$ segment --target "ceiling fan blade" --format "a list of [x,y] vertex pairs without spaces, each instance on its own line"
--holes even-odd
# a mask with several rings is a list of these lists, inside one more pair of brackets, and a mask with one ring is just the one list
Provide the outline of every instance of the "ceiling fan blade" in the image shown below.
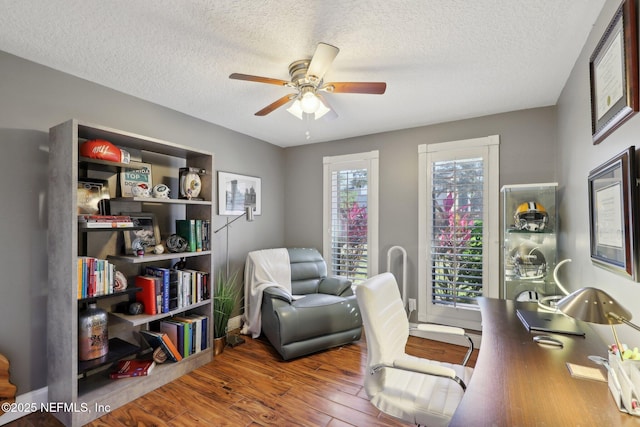
[[250,81],[264,83],[272,84],[282,86],[286,86],[290,84],[290,82],[278,79],[250,75],[237,73],[233,73],[228,77],[231,79]]
[[322,103],[329,111],[325,113],[322,117],[322,119],[327,120],[332,120],[337,118],[338,116],[334,109],[331,106],[328,102],[325,97],[320,94],[316,94],[316,95],[320,100]]
[[386,82],[332,82],[324,84],[320,90],[326,91],[332,93],[348,93],[371,94],[384,94],[386,90]]
[[264,116],[270,113],[276,109],[287,103],[293,99],[298,95],[296,94],[289,94],[284,96],[276,101],[270,104],[261,110],[255,113],[256,116]]
[[325,43],[319,43],[309,65],[307,72],[307,76],[313,76],[319,80],[321,80],[324,75],[331,65],[339,51],[339,48]]

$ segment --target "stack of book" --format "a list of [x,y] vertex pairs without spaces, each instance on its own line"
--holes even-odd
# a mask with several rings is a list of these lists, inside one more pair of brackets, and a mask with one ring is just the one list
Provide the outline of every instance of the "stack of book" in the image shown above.
[[176,234],[184,238],[188,242],[187,251],[194,252],[207,251],[211,249],[210,242],[210,221],[208,220],[194,219],[176,220]]
[[167,313],[206,300],[210,298],[210,277],[208,273],[191,269],[178,270],[160,267],[146,266],[144,275],[135,277],[136,286],[143,289],[137,293],[136,299],[144,305],[146,314],[153,314]]
[[134,226],[133,222],[130,216],[122,215],[78,215],[78,222],[82,227],[96,229],[107,228],[129,228]]
[[204,350],[209,347],[209,342],[208,338],[210,325],[208,316],[195,314],[189,314],[181,316],[175,316],[170,319],[160,321],[160,331],[168,336],[168,337],[174,344],[181,356],[184,358]]
[[114,292],[115,265],[106,260],[92,257],[80,256],[77,260],[78,292],[78,299],[88,298],[110,294]]

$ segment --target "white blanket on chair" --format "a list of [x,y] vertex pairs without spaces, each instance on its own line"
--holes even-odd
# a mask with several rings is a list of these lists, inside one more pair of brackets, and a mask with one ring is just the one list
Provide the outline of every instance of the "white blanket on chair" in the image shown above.
[[287,249],[282,248],[278,249],[269,249],[250,252],[247,257],[245,268],[245,276],[244,286],[245,298],[244,323],[241,334],[251,334],[253,338],[257,338],[261,332],[261,307],[264,289],[273,286],[279,287],[291,294],[291,272],[289,255]]

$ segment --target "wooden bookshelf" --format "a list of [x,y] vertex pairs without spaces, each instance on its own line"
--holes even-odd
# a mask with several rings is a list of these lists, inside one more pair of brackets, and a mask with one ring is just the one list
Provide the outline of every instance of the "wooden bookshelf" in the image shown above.
[[[111,363],[142,351],[136,337],[141,329],[148,329],[150,322],[178,314],[196,314],[208,316],[213,323],[213,307],[210,299],[160,315],[145,315],[133,316],[113,312],[116,304],[133,296],[132,290],[93,298],[78,299],[78,279],[77,260],[80,255],[110,260],[133,284],[136,275],[142,274],[146,265],[169,267],[184,258],[188,268],[206,272],[213,278],[213,253],[209,250],[200,252],[133,255],[123,255],[121,233],[131,228],[87,229],[78,224],[77,182],[84,178],[105,179],[109,184],[111,212],[145,212],[151,209],[158,218],[162,240],[176,231],[171,228],[176,219],[199,219],[212,221],[214,207],[213,154],[173,143],[72,119],[50,129],[49,172],[49,236],[48,240],[49,270],[48,321],[47,332],[49,401],[69,403],[69,408],[88,407],[88,411],[70,411],[53,414],[66,426],[81,426],[105,414],[96,408],[112,410],[212,360],[214,352],[209,348],[175,363],[159,365],[149,377],[114,380],[109,380],[107,371]],[[78,308],[89,300],[95,300],[99,306],[109,312],[110,353],[107,361],[83,362],[78,361]],[[170,199],[120,196],[119,175],[123,168],[131,168],[137,164],[151,164],[153,182],[167,185],[171,190]],[[141,162],[123,163],[86,158],[79,155],[79,146],[89,139],[104,139],[141,156]],[[194,167],[207,171],[201,178],[201,200],[177,199],[180,167]],[[212,327],[208,329],[208,342],[213,343]]]

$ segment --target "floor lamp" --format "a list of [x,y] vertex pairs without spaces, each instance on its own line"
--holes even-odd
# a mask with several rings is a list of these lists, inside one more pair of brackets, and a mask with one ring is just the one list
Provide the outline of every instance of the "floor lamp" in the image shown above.
[[[245,211],[241,214],[231,220],[227,216],[226,223],[222,226],[213,232],[216,234],[221,230],[226,229],[226,278],[230,277],[229,276],[229,226],[234,222],[243,217],[246,217],[247,222],[252,222],[254,218],[253,214],[253,210],[252,206],[245,206]],[[232,335],[227,337],[227,344],[234,347],[245,342],[244,339],[236,335]]]
[[231,220],[227,216],[226,224],[214,231],[214,234],[217,234],[220,230],[226,229],[226,277],[229,278],[229,226],[234,222],[243,217],[246,217],[247,222],[252,222],[254,218],[253,214],[253,210],[252,206],[246,206],[244,212]]

